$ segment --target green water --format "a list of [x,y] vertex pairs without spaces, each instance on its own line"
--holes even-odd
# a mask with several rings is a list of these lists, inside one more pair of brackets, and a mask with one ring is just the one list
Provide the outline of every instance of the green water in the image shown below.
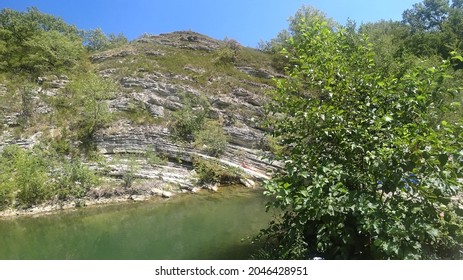
[[236,187],[221,188],[217,193],[203,192],[199,194],[182,195],[166,200],[156,200],[144,202],[129,203],[100,207],[92,207],[37,217],[27,217],[0,220],[0,259],[163,259],[245,259],[249,257],[249,244],[240,240],[254,234],[267,225],[272,215],[265,213],[265,198],[258,192]]

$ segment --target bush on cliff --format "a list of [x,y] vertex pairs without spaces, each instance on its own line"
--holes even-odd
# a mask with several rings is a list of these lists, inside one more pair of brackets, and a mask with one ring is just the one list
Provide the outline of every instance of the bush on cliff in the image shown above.
[[200,130],[195,132],[194,135],[195,142],[194,143],[195,147],[211,156],[217,157],[224,153],[228,143],[226,134],[224,130],[220,124],[216,121],[206,121],[202,126]]

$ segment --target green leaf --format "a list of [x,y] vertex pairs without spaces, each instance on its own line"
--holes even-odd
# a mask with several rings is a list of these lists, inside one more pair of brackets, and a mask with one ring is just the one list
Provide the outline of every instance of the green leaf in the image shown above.
[[427,227],[429,228],[425,231],[435,240],[437,240],[438,236],[439,238],[440,233],[438,229],[431,227]]
[[439,163],[440,161],[440,165],[441,167],[445,166],[445,165],[448,161],[449,158],[447,154],[440,154],[438,157]]
[[426,99],[426,97],[422,95],[419,95],[415,98],[419,101],[425,101]]
[[303,190],[300,192],[303,197],[308,197],[309,195],[307,190]]

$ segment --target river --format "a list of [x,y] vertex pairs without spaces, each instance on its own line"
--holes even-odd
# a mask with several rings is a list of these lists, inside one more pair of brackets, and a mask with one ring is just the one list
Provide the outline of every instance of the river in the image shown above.
[[225,187],[214,193],[206,191],[196,194],[178,195],[169,199],[153,199],[148,201],[83,208],[35,217],[22,217],[0,220],[0,259],[86,259],[90,260],[107,259],[188,259],[245,259],[249,257],[250,251],[249,241],[241,241],[257,233],[268,224],[272,215],[265,212],[265,200],[260,191],[254,191],[241,187]]

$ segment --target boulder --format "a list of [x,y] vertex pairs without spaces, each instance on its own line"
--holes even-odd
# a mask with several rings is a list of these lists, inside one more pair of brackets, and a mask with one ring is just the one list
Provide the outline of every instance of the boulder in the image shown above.
[[169,198],[173,196],[173,193],[168,191],[163,191],[161,195],[163,198]]
[[256,182],[250,179],[243,178],[239,180],[241,181],[240,182],[245,186],[248,188],[252,188],[252,189],[256,187],[257,186]]

